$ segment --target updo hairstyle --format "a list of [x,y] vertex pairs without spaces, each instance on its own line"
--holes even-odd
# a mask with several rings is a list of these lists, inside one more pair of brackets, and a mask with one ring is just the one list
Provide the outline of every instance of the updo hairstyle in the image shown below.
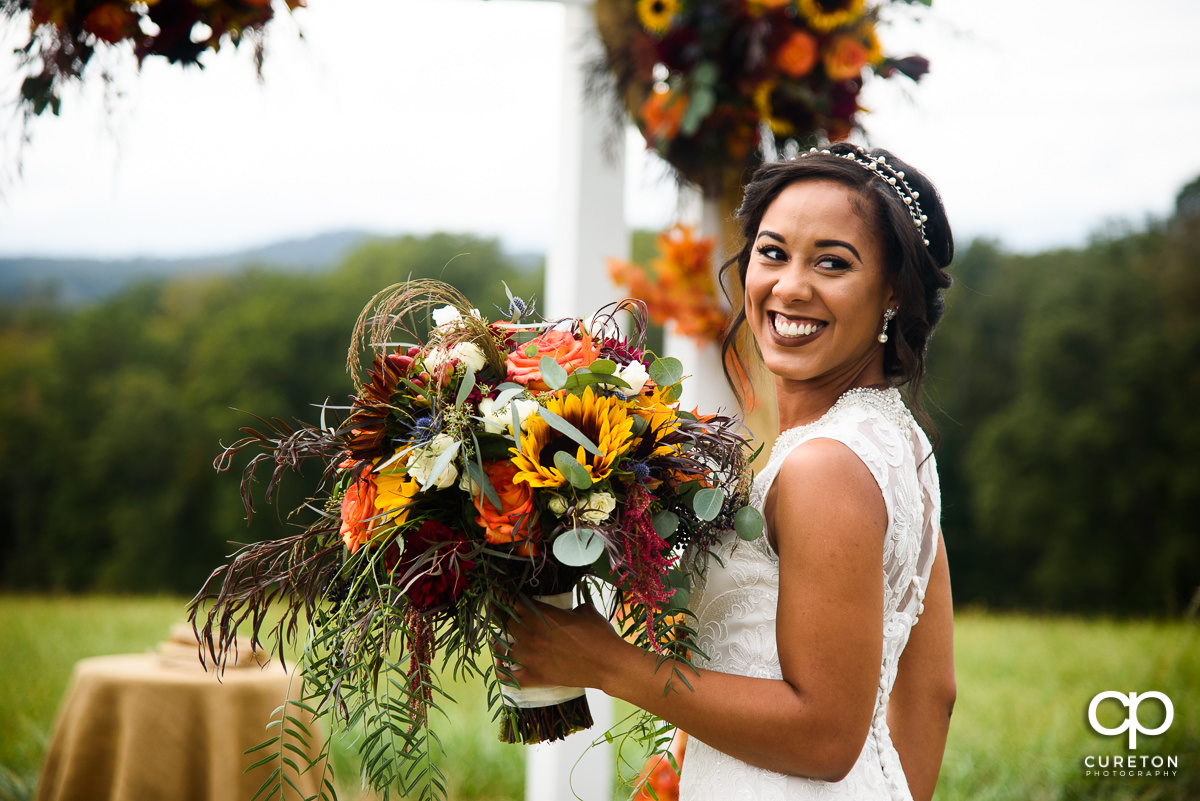
[[[825,180],[839,183],[853,190],[862,204],[856,204],[863,221],[880,236],[889,276],[895,281],[897,313],[888,329],[888,340],[884,347],[884,376],[893,387],[907,387],[910,404],[926,424],[928,420],[919,402],[927,345],[944,312],[943,294],[953,280],[945,271],[953,259],[955,244],[938,191],[923,174],[882,148],[865,151],[849,143],[837,143],[823,151],[809,152],[788,161],[764,164],[757,169],[745,189],[744,199],[736,215],[745,242],[739,253],[722,267],[722,285],[728,271],[736,268],[739,287],[743,287],[760,223],[769,206],[785,188],[800,181]],[[923,236],[896,190],[876,173],[844,155],[848,152],[886,158],[888,164],[904,172],[904,179],[919,195],[919,204],[926,217]],[[744,303],[730,299],[737,311],[721,346],[726,379],[740,399],[741,393],[729,366],[735,365],[742,376],[749,374],[737,340],[746,321]]]

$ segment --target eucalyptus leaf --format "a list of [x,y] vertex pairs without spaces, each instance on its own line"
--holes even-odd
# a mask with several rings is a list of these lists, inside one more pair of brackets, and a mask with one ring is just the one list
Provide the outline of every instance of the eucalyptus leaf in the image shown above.
[[482,488],[483,494],[495,509],[501,509],[502,505],[498,495],[492,483],[479,463],[470,459],[465,466],[469,477]]
[[553,541],[552,550],[554,555],[563,565],[581,567],[590,565],[596,561],[605,550],[605,544],[603,539],[597,531],[588,528],[567,530]]
[[692,507],[698,518],[703,521],[712,521],[720,512],[725,499],[725,494],[723,490],[711,487],[698,490],[692,500]]
[[592,570],[596,577],[610,584],[616,584],[617,580],[612,570],[610,560],[606,552],[604,553],[592,563]]
[[683,365],[679,360],[672,357],[658,358],[651,365],[649,371],[650,378],[658,385],[662,387],[678,384],[683,379]]
[[630,388],[629,383],[616,375],[587,372],[582,370],[572,373],[566,380],[562,389],[573,389],[593,384],[603,384],[607,386],[626,388]]
[[711,85],[697,84],[692,90],[689,104],[686,108],[680,124],[680,129],[683,134],[689,136],[693,135],[697,132],[704,121],[716,107],[716,93]]
[[525,387],[516,384],[515,386],[502,389],[493,401],[495,409],[500,409],[511,402],[514,399],[525,392]]
[[745,506],[734,515],[734,528],[739,538],[748,541],[754,540],[763,534],[764,526],[764,521],[760,512],[752,506]]
[[568,375],[565,369],[551,356],[543,356],[539,362],[539,370],[541,374],[543,382],[553,390],[562,389],[567,380]]
[[666,540],[675,534],[680,521],[678,516],[668,510],[661,510],[652,517],[652,524],[659,537]]
[[598,447],[576,427],[558,415],[543,407],[538,410],[538,415],[550,426],[574,441],[590,453],[596,456],[603,456]]
[[600,373],[608,375],[613,375],[616,371],[617,366],[614,361],[606,359],[596,359],[589,366],[590,371],[594,373]]
[[554,455],[554,462],[559,471],[566,477],[573,487],[582,490],[586,490],[592,486],[592,479],[588,472],[579,461],[565,451],[557,451]]
[[717,83],[720,76],[720,71],[718,65],[712,61],[702,61],[693,71],[692,76],[692,80],[698,84],[711,86]]
[[670,586],[678,589],[683,588],[685,589],[691,587],[691,580],[690,575],[687,571],[676,568],[670,568],[667,573],[667,581]]
[[467,365],[462,382],[459,386],[454,405],[456,409],[460,409],[476,385],[476,378],[474,370]]
[[516,449],[519,454],[522,454],[521,418],[516,404],[510,404],[510,412]]
[[426,481],[422,482],[421,487],[424,490],[435,484],[448,467],[456,455],[461,445],[461,441],[455,441],[443,451],[434,462],[430,470],[429,475]]

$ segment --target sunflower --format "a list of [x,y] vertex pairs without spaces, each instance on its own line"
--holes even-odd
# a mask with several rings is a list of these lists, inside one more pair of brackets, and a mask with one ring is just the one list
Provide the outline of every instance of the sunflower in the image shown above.
[[865,0],[797,0],[797,7],[810,28],[819,33],[828,33],[835,29],[847,26],[855,22],[865,13]]
[[409,478],[406,472],[396,469],[386,469],[375,476],[376,493],[374,499],[374,506],[378,514],[383,515],[385,523],[390,526],[399,526],[407,521],[411,505],[420,490],[419,482]]
[[854,34],[867,49],[867,60],[869,64],[876,65],[880,64],[883,60],[884,56],[881,44],[876,33],[875,26],[872,22],[868,21],[858,27]]
[[774,116],[771,100],[771,96],[777,87],[777,81],[770,80],[760,83],[754,91],[753,96],[754,105],[762,121],[766,122],[772,133],[777,136],[787,137],[795,133],[795,128],[789,121]]
[[597,397],[589,385],[581,395],[568,394],[550,398],[544,406],[577,428],[597,446],[600,456],[592,454],[544,421],[540,415],[529,418],[522,431],[520,452],[513,448],[511,461],[519,469],[512,482],[525,482],[534,487],[559,487],[567,484],[569,479],[555,466],[554,457],[557,452],[564,451],[573,456],[587,471],[594,483],[609,477],[616,459],[625,452],[631,441],[633,421],[623,401],[613,397]]
[[638,0],[637,7],[638,18],[645,29],[653,33],[662,34],[669,28],[672,19],[681,8],[681,0]]
[[644,420],[647,425],[636,450],[639,458],[679,453],[679,445],[659,445],[662,439],[679,428],[680,420],[673,403],[666,397],[671,387],[658,387],[652,393],[638,396],[632,409],[633,413]]

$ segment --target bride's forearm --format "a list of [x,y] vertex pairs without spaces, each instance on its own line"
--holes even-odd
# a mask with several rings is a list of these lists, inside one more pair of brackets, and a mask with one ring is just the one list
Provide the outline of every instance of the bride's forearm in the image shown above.
[[774,771],[830,781],[839,780],[849,772],[860,753],[870,725],[869,706],[865,715],[837,713],[835,704],[823,704],[819,698],[810,697],[784,680],[761,679],[702,670],[666,661],[622,641],[606,657],[599,689],[659,716],[716,749],[754,765]]

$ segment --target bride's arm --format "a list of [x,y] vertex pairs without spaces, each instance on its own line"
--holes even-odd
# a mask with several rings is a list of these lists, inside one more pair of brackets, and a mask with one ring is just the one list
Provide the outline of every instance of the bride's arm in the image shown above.
[[784,463],[764,511],[779,554],[781,581],[776,628],[783,681],[759,679],[707,671],[686,674],[691,690],[676,678],[667,688],[671,666],[656,667],[656,658],[621,640],[595,610],[584,607],[568,613],[539,605],[537,614],[527,611],[511,629],[515,639],[511,654],[522,666],[514,676],[524,686],[555,684],[596,687],[658,715],[719,750],[772,771],[838,781],[855,765],[869,729],[879,677],[882,645],[882,542],[887,520],[883,498],[869,470],[849,448],[838,442],[821,438],[797,447]]
[[925,608],[913,630],[899,662],[897,677],[890,696],[888,724],[914,799],[924,801],[932,798],[940,769],[956,694],[953,654],[953,618],[950,579],[944,542],[939,534],[938,548],[924,601]]

